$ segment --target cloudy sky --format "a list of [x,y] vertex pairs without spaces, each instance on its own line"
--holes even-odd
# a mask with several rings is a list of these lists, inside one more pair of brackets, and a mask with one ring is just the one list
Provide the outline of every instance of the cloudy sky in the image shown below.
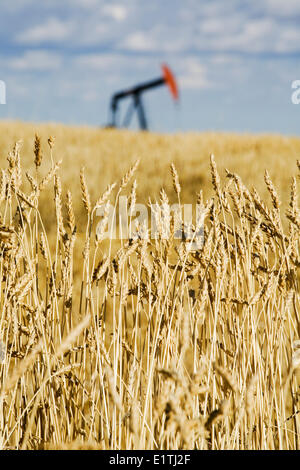
[[146,109],[151,129],[157,131],[198,130],[217,130],[247,132],[277,132],[300,135],[300,105],[291,104],[292,82],[300,78],[300,0],[49,0],[0,0],[0,79],[7,83],[7,105],[0,105],[0,119],[20,119],[30,121],[50,121],[101,126],[107,123],[109,99],[113,92],[136,83],[160,76],[160,63],[167,62],[177,76],[181,95],[179,104],[175,106],[165,88],[150,91],[145,98]]

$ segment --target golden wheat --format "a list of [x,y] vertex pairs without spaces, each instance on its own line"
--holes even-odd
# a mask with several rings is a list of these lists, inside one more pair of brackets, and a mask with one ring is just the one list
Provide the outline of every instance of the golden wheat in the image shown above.
[[[165,232],[166,207],[171,197],[166,188],[160,187],[159,197],[161,210],[156,211],[158,235],[155,239],[140,236],[147,229],[139,226],[138,237],[108,243],[104,238],[106,216],[101,230],[96,232],[96,207],[108,203],[116,187],[115,208],[137,169],[137,162],[126,172],[118,185],[107,180],[97,195],[91,188],[82,168],[76,184],[65,186],[63,174],[59,176],[60,163],[53,162],[60,145],[48,138],[49,151],[41,153],[41,139],[36,135],[32,160],[36,170],[34,178],[22,164],[22,151],[18,143],[10,153],[7,166],[1,171],[0,282],[0,329],[1,353],[5,358],[0,365],[0,449],[98,448],[106,449],[298,449],[300,444],[299,410],[300,252],[299,209],[297,195],[299,165],[294,158],[295,177],[291,176],[290,195],[282,201],[269,173],[265,172],[266,193],[247,186],[240,177],[228,170],[224,182],[215,157],[211,156],[212,191],[206,203],[203,194],[195,194],[204,214],[204,244],[191,251],[184,238],[178,239]],[[170,181],[180,205],[187,201],[183,177],[181,185],[175,165],[171,164]],[[137,181],[129,190],[128,213],[132,214],[138,200]],[[79,191],[86,213],[77,218],[73,203],[77,207]],[[176,214],[170,213],[170,227],[176,227]],[[54,201],[45,208],[43,198]],[[53,222],[51,228],[46,222],[48,216]]]

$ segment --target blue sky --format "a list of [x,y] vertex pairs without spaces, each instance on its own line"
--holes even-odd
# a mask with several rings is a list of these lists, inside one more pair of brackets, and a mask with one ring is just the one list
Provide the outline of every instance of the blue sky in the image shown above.
[[0,0],[0,79],[7,83],[7,105],[0,105],[0,119],[20,119],[28,121],[50,121],[100,126],[107,123],[109,99],[113,92],[141,81],[159,77],[161,62],[167,62],[175,73],[179,83],[181,97],[179,105],[175,106],[165,88],[150,91],[145,98],[146,110],[150,127],[153,131],[218,130],[244,132],[275,132],[300,135],[300,105],[291,104],[292,82],[300,78],[300,0],[109,0]]

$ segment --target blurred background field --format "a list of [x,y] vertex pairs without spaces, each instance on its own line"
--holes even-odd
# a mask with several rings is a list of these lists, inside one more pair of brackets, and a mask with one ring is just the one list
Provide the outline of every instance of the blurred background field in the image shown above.
[[[109,184],[119,181],[135,160],[140,159],[140,163],[135,176],[138,182],[137,193],[137,202],[146,203],[151,198],[158,197],[159,190],[164,187],[171,201],[175,201],[169,169],[172,161],[179,172],[182,189],[182,202],[187,203],[196,203],[196,194],[202,189],[205,201],[213,192],[210,177],[209,155],[214,154],[221,178],[225,178],[225,168],[239,175],[247,187],[255,186],[264,200],[270,200],[264,180],[264,170],[267,169],[284,204],[288,200],[291,178],[295,171],[296,161],[300,156],[300,138],[275,135],[232,134],[215,132],[166,134],[86,127],[73,127],[60,124],[42,124],[2,121],[0,125],[0,149],[2,166],[6,166],[6,157],[16,141],[23,140],[21,154],[23,168],[31,170],[34,157],[33,151],[34,137],[36,133],[41,137],[43,160],[39,171],[41,177],[45,175],[51,166],[50,154],[47,142],[49,136],[56,137],[52,155],[55,161],[62,160],[60,174],[64,188],[70,189],[73,194],[77,223],[85,216],[84,208],[78,194],[80,168],[84,165],[86,178],[93,203],[100,196]],[[40,211],[53,214],[49,209],[51,195],[47,191],[41,195]],[[51,229],[52,220],[50,215],[45,221],[47,228]]]
[[[12,121],[1,121],[0,126],[0,147],[2,168],[8,167],[6,159],[15,142],[22,141],[21,152],[22,168],[35,177],[33,169],[35,134],[41,137],[42,163],[38,171],[38,179],[41,180],[51,168],[51,157],[48,142],[49,135],[54,138],[53,157],[54,162],[62,160],[59,175],[62,182],[63,199],[66,203],[66,191],[71,190],[76,221],[77,237],[77,249],[74,254],[74,280],[81,279],[81,255],[84,245],[87,220],[87,215],[80,195],[80,170],[83,166],[92,206],[103,193],[109,184],[117,183],[116,189],[110,194],[110,201],[114,204],[116,193],[121,179],[136,160],[141,159],[134,177],[137,181],[137,203],[146,204],[159,198],[159,191],[163,186],[172,204],[176,201],[169,164],[174,163],[180,178],[182,203],[196,205],[197,194],[202,189],[204,202],[214,195],[211,179],[210,162],[210,154],[214,154],[220,176],[224,186],[227,182],[225,168],[239,175],[248,188],[255,186],[264,201],[271,206],[271,200],[264,179],[264,171],[267,169],[282,201],[282,211],[286,210],[289,199],[291,178],[295,173],[297,160],[300,156],[300,138],[277,135],[262,135],[222,133],[218,132],[163,134],[126,130],[68,126],[61,124],[41,124]],[[56,218],[53,186],[51,184],[40,194],[39,207],[50,245],[55,249],[56,239]],[[26,178],[22,178],[25,192],[30,193],[30,186]],[[95,217],[92,235],[96,235],[96,226],[100,219]],[[109,240],[103,240],[103,249],[108,248]],[[129,197],[131,184],[126,190]],[[119,245],[113,242],[115,248]]]

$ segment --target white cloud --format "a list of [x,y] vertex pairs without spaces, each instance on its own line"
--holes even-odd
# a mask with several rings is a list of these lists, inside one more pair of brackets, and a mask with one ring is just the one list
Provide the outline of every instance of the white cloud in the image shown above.
[[141,31],[137,31],[128,35],[125,39],[123,43],[123,41],[119,43],[119,46],[122,47],[126,48],[130,50],[141,51],[149,51],[157,49],[157,44],[154,38],[149,34],[147,34]]
[[56,69],[60,67],[62,63],[62,59],[60,55],[48,51],[38,50],[27,50],[22,56],[9,59],[7,62],[7,67],[18,70],[51,70]]
[[[72,0],[73,4],[74,4],[77,6],[84,8],[95,8],[99,6],[99,0]],[[104,2],[100,0],[101,5]]]
[[280,36],[280,32],[275,21],[269,18],[259,18],[259,19],[241,23],[238,28],[232,27],[232,29],[228,28],[225,29],[218,34],[200,37],[197,42],[198,47],[203,47],[207,49],[224,53],[227,51],[251,52],[253,53],[274,51],[275,40]]
[[[24,19],[25,29],[17,35],[17,41],[22,44],[36,45],[59,42],[71,47],[108,46],[113,50],[122,50],[159,53],[161,52],[188,53],[192,50],[198,51],[227,52],[235,51],[244,52],[291,52],[300,51],[300,43],[296,44],[297,35],[290,31],[298,28],[297,19],[292,18],[300,11],[300,0],[263,0],[259,3],[249,2],[242,9],[243,0],[229,0],[201,1],[186,0],[183,8],[180,0],[169,0],[162,2],[158,0],[148,3],[135,0],[128,2],[101,0],[64,0],[65,11],[68,15],[66,20],[59,18],[59,0],[44,0],[40,5],[39,23],[28,27],[29,15]],[[14,0],[18,2],[21,16],[26,0]],[[14,31],[21,31],[17,26]],[[172,4],[172,10],[167,6]]]
[[211,63],[209,64],[218,65],[228,65],[232,66],[233,65],[240,64],[240,60],[239,57],[231,55],[232,54],[222,54],[217,53],[212,56],[209,61]]
[[110,53],[101,53],[99,54],[82,54],[77,56],[72,60],[71,65],[74,65],[79,71],[85,69],[89,70],[93,73],[99,73],[99,78],[104,79],[104,78],[110,81],[121,76],[124,78],[128,76],[131,80],[131,74],[147,74],[149,69],[155,69],[160,62],[155,58],[129,56],[122,54]]
[[[263,51],[269,48],[270,46],[268,39],[272,37],[276,30],[276,24],[270,19],[266,18],[247,22],[243,30],[239,35],[231,37],[232,47],[240,49],[247,51],[251,51],[256,52]],[[230,44],[230,38],[229,41]]]
[[91,90],[86,90],[82,95],[82,99],[86,102],[92,102],[99,101],[101,94],[100,96],[99,90],[93,90],[89,89]]
[[104,13],[109,16],[111,17],[118,22],[121,22],[125,20],[127,16],[127,9],[122,5],[118,4],[114,4],[112,5],[105,5],[103,9]]
[[291,28],[286,30],[282,32],[275,43],[275,50],[282,53],[289,52],[295,52],[299,51],[300,39],[300,33],[299,29],[293,28],[294,27]]
[[123,39],[118,42],[117,48],[140,52],[154,52],[158,53],[165,52],[163,53],[183,52],[188,46],[188,32],[186,35],[176,34],[175,28],[165,26],[159,24],[154,26],[154,28],[145,32],[139,30],[129,34]]
[[300,5],[299,0],[265,0],[265,5],[266,9],[269,13],[284,17],[295,16],[293,15],[300,14]]
[[19,34],[17,37],[17,41],[21,43],[28,44],[37,44],[45,42],[54,42],[61,41],[67,39],[70,35],[73,29],[73,22],[69,21],[65,22],[55,17],[51,17],[43,23],[32,27]]
[[106,71],[112,70],[116,65],[120,65],[120,63],[126,61],[123,55],[107,54],[87,54],[85,55],[80,55],[75,58],[73,62],[75,66],[81,67],[85,67],[97,70]]
[[1,10],[2,8],[5,10],[11,13],[12,12],[17,12],[26,7],[27,8],[31,6],[34,2],[34,0],[15,0],[12,2],[6,2],[5,5],[1,5]]
[[207,70],[205,66],[201,64],[193,57],[190,57],[182,61],[181,65],[182,71],[178,73],[178,78],[179,88],[192,89],[199,89],[208,88],[213,85],[210,82],[207,77]]
[[241,24],[242,18],[236,14],[235,17],[229,17],[225,18],[220,16],[218,17],[209,17],[200,22],[200,32],[206,35],[210,35],[217,34],[217,35],[224,34],[225,31],[228,32],[236,30]]

